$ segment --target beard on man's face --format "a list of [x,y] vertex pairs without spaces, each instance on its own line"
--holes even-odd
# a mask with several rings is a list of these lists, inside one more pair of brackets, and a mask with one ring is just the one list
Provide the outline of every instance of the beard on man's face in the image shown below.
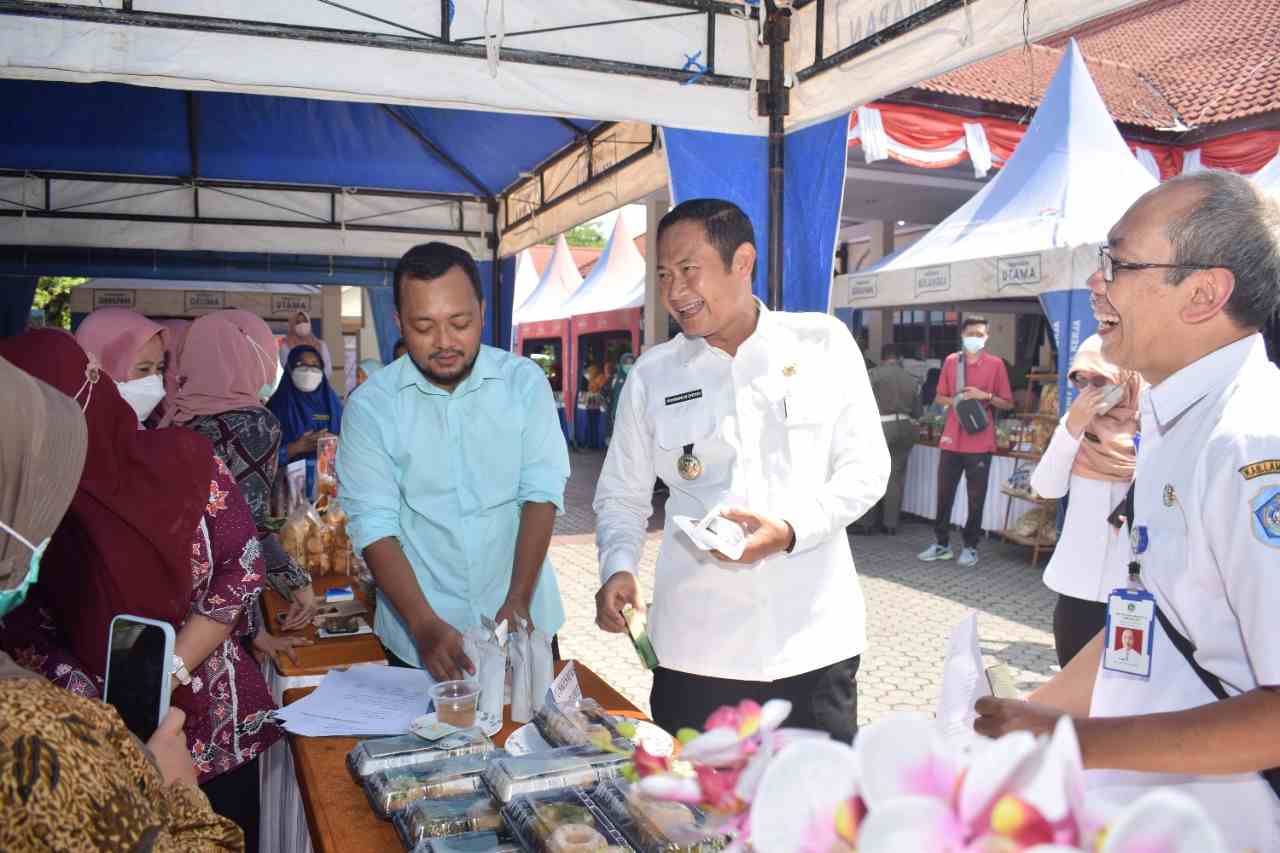
[[[464,351],[456,348],[436,350],[428,357],[426,365],[419,363],[417,357],[410,353],[415,365],[426,379],[434,384],[445,387],[451,387],[461,383],[470,374],[478,357],[479,349],[468,360]],[[441,366],[442,359],[448,359],[443,362],[449,366]]]

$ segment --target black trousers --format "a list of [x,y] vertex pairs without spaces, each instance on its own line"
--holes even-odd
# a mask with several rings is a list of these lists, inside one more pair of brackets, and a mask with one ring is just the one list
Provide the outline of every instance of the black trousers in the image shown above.
[[751,699],[761,704],[775,698],[790,700],[793,706],[784,726],[823,730],[842,741],[851,742],[857,731],[857,674],[861,656],[854,657],[810,672],[772,682],[743,681],[694,675],[660,667],[654,670],[651,706],[654,722],[672,734],[684,728],[703,729],[710,714],[722,706],[735,705],[744,699]]
[[992,454],[957,453],[941,450],[938,472],[938,503],[934,530],[937,543],[943,546],[949,546],[952,509],[961,476],[966,477],[968,498],[968,514],[963,533],[965,547],[977,548],[982,532],[982,514],[987,492]]
[[260,798],[259,760],[256,758],[233,770],[219,775],[200,786],[207,797],[214,812],[235,822],[244,832],[246,853],[257,853],[259,846]]
[[1087,601],[1059,594],[1054,612],[1053,623],[1056,650],[1060,666],[1065,667],[1105,625],[1107,610],[1106,602]]

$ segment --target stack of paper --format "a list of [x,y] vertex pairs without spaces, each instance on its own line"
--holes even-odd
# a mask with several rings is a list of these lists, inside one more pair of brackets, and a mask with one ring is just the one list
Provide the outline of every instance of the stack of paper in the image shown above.
[[408,733],[413,720],[429,711],[430,706],[429,689],[433,682],[429,674],[422,670],[365,663],[345,670],[331,670],[310,695],[276,712],[276,719],[292,734],[306,736],[398,735]]

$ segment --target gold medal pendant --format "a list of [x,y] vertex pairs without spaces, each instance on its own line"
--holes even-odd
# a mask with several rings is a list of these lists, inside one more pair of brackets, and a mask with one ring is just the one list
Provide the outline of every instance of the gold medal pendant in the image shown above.
[[677,469],[680,476],[684,479],[689,481],[697,479],[703,472],[703,467],[701,461],[693,453],[693,444],[688,444],[683,447],[683,452],[677,461]]

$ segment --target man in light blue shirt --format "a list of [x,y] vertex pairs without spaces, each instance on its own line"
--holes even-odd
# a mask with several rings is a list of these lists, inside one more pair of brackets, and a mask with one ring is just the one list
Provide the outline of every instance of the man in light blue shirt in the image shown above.
[[549,384],[535,362],[480,343],[485,309],[477,266],[468,253],[442,242],[416,246],[401,259],[395,274],[396,318],[409,352],[364,383],[345,409],[337,465],[342,503],[349,516],[349,534],[371,568],[379,588],[377,631],[393,662],[424,667],[438,680],[457,678],[475,670],[462,651],[462,631],[486,616],[514,623],[517,615],[553,635],[565,619],[555,575],[547,556],[556,514],[561,511],[570,462]]

